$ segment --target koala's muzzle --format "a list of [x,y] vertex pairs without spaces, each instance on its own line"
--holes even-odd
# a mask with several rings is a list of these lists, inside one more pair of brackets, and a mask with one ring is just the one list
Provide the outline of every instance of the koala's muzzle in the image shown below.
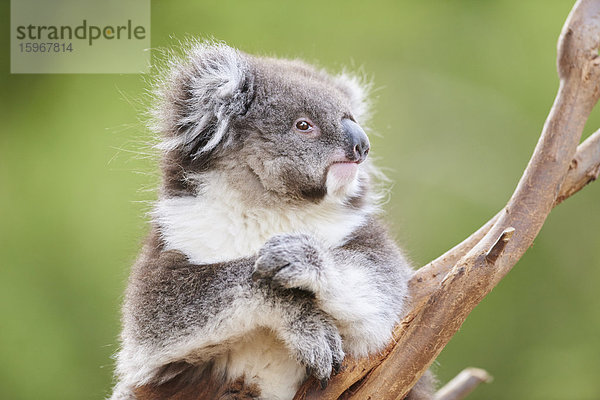
[[365,160],[370,149],[369,139],[363,129],[355,122],[349,119],[345,118],[341,121],[345,135],[346,134],[348,146],[345,150],[347,159],[360,163]]

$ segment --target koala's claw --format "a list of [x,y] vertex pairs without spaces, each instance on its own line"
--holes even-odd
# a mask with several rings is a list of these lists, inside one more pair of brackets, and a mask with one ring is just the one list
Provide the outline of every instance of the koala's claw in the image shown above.
[[290,266],[290,263],[286,263],[281,265],[282,266],[278,266],[271,264],[269,266],[269,260],[266,260],[261,257],[258,258],[255,264],[255,269],[250,278],[255,282],[261,279],[265,279],[270,277],[273,278],[278,273],[276,272],[270,276],[269,272],[278,271],[287,267]]
[[254,270],[251,277],[253,281],[264,280],[269,280],[273,283],[284,288],[299,288],[307,290],[315,290],[315,283],[318,277],[322,262],[319,252],[312,243],[309,237],[305,235],[280,235],[272,238],[266,242],[259,252],[258,257],[255,263]]
[[327,315],[320,312],[313,313],[315,314],[301,316],[297,321],[298,323],[291,326],[291,347],[300,362],[306,366],[308,374],[313,376],[323,384],[328,381],[332,374],[338,371],[343,360],[344,356],[341,337],[336,327]]
[[326,377],[325,379],[321,379],[320,382],[320,386],[322,390],[326,389],[328,385],[328,380]]
[[333,366],[333,374],[335,375],[339,374],[342,369],[342,364],[341,360],[339,361],[334,361]]

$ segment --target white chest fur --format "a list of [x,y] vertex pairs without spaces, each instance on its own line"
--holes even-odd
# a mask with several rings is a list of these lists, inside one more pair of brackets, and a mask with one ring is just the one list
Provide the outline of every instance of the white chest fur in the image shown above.
[[232,343],[228,351],[214,360],[216,371],[223,371],[231,381],[243,377],[246,384],[257,384],[261,392],[261,398],[283,400],[293,398],[296,391],[306,376],[306,368],[294,359],[281,341],[276,338],[273,333],[265,329],[257,329],[244,336],[240,341]]
[[249,207],[238,192],[230,188],[223,182],[218,181],[204,187],[198,196],[173,197],[159,200],[152,214],[155,221],[160,227],[167,250],[177,250],[186,254],[192,263],[201,264],[223,262],[256,254],[263,244],[274,235],[286,233],[302,233],[314,235],[326,245],[333,247],[342,244],[347,236],[365,221],[366,212],[349,211],[336,199],[325,199],[318,204],[308,204],[300,208],[272,209],[259,205]]

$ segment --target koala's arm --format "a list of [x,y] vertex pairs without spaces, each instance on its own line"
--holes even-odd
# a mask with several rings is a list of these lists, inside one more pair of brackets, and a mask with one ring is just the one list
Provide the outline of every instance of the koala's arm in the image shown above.
[[328,248],[309,235],[281,235],[270,239],[260,252],[254,275],[255,279],[267,278],[283,287],[304,289],[314,293],[320,308],[335,319],[344,341],[344,350],[357,356],[363,356],[378,350],[385,346],[390,339],[392,329],[404,312],[403,308],[408,292],[408,281],[412,275],[412,270],[404,256],[378,221],[372,219],[353,233],[344,245],[334,248]]
[[117,370],[121,387],[133,387],[148,383],[160,383],[177,374],[178,363],[182,361],[196,364],[204,362],[228,350],[228,343],[259,327],[269,327],[286,345],[299,362],[307,366],[318,379],[328,378],[332,370],[338,368],[344,356],[339,332],[332,318],[320,309],[311,294],[297,289],[285,289],[251,279],[256,257],[209,265],[192,265],[184,255],[175,251],[165,251],[147,244],[131,275],[125,303],[123,320],[122,349],[118,355]]

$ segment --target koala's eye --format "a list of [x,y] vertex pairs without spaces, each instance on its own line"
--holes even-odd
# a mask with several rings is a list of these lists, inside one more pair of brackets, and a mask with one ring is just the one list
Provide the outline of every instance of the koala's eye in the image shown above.
[[307,122],[303,120],[296,122],[296,128],[302,131],[306,131],[306,130],[310,129],[310,124]]
[[312,131],[315,127],[315,126],[310,119],[306,118],[298,118],[294,124],[294,128],[298,131],[305,133],[312,132]]
[[312,122],[309,118],[305,117],[301,117],[296,120],[293,125],[293,131],[306,137],[314,138],[320,136],[321,132],[318,126]]

